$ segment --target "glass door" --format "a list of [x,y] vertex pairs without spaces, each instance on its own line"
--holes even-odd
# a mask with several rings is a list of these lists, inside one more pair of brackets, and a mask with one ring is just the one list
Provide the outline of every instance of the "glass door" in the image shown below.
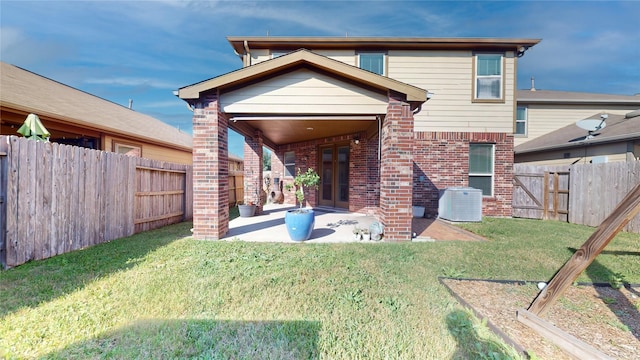
[[321,172],[320,198],[319,203],[322,206],[326,206],[344,208],[348,209],[349,193],[349,145],[333,145],[326,147],[322,147],[320,151],[321,155],[321,162],[320,166]]

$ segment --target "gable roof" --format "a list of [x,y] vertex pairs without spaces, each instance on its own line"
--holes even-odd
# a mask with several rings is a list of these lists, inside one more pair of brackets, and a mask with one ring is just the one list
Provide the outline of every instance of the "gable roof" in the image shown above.
[[[514,148],[515,154],[520,154],[576,147],[581,147],[587,145],[600,144],[621,141],[640,139],[640,110],[636,110],[624,115],[613,115],[609,114],[606,120],[606,126],[601,130],[597,131],[594,137],[589,139],[584,138],[589,133],[575,124],[569,125],[519,145]],[[600,119],[604,112],[592,115],[587,119]]]
[[527,90],[518,90],[516,95],[518,103],[535,104],[547,104],[551,103],[574,104],[604,104],[627,105],[637,105],[640,109],[640,95],[625,95],[603,94],[579,92],[575,92],[548,90]]
[[0,62],[0,105],[10,108],[62,120],[71,124],[82,127],[143,140],[148,142],[191,151],[192,145],[192,137],[188,134],[181,131],[157,119],[58,82],[10,64]]
[[421,103],[427,100],[427,91],[412,85],[408,84],[358,68],[340,61],[317,54],[305,49],[301,49],[297,51],[225,74],[191,85],[183,87],[178,90],[178,96],[183,99],[198,99],[201,93],[214,89],[224,89],[233,88],[289,70],[304,66],[320,70],[354,82],[384,91],[390,90],[407,95],[407,102],[416,102]]
[[529,39],[517,38],[513,39],[493,38],[436,38],[414,37],[275,37],[268,36],[264,37],[226,37],[237,54],[244,54],[246,49],[263,49],[294,50],[299,48],[320,49],[348,49],[371,50],[391,49],[414,50],[511,50],[518,51],[522,48],[527,49],[539,43],[541,39]]

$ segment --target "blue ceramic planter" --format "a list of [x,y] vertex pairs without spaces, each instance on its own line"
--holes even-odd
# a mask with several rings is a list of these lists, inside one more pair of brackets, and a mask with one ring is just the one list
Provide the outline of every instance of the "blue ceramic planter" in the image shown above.
[[288,210],[285,214],[285,224],[290,237],[294,241],[303,241],[309,239],[314,228],[315,220],[314,211],[311,209],[297,209],[293,210]]

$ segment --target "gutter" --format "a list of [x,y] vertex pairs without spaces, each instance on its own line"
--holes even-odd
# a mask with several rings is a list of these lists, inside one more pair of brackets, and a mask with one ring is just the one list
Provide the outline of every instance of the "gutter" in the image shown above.
[[592,100],[551,98],[533,99],[521,98],[517,98],[516,101],[519,105],[536,104],[553,104],[557,103],[566,104],[608,104],[621,105],[636,106],[640,106],[640,98],[637,100],[628,99],[622,100],[609,100],[599,99]]

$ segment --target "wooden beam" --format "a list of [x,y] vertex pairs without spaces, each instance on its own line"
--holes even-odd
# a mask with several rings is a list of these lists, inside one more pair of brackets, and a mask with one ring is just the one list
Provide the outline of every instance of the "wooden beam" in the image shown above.
[[557,299],[593,261],[600,252],[604,249],[620,230],[640,212],[640,183],[625,196],[625,197],[614,210],[600,225],[585,243],[573,255],[556,274],[549,283],[538,295],[528,309],[531,312],[539,316],[545,313],[550,305],[554,303]]
[[576,359],[594,359],[611,360],[613,359],[590,345],[578,339],[532,313],[524,309],[517,310],[517,320],[526,325],[535,331],[540,335],[553,343],[562,349],[567,354]]

